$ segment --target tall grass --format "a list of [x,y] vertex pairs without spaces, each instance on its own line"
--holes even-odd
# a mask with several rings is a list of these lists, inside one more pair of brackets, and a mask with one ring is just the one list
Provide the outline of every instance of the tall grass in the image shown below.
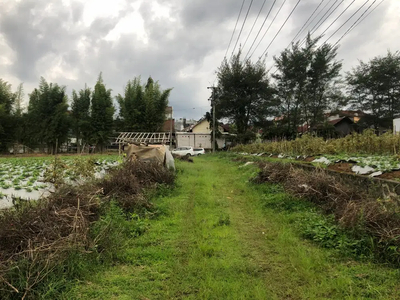
[[286,140],[254,144],[244,145],[238,145],[230,150],[236,152],[257,153],[281,154],[294,155],[302,155],[311,156],[323,154],[345,154],[354,155],[358,154],[373,155],[397,155],[400,151],[400,135],[395,135],[388,133],[378,136],[371,130],[366,130],[362,133],[353,133],[343,138],[326,140],[320,137],[316,137],[308,134],[291,141]]

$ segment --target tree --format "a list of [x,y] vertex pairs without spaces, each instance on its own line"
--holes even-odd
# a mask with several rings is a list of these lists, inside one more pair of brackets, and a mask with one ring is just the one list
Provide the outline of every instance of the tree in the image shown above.
[[28,138],[25,140],[31,145],[38,143],[42,145],[46,144],[49,153],[54,154],[58,153],[58,148],[62,143],[66,142],[69,128],[68,116],[67,112],[68,108],[67,97],[65,91],[65,87],[57,84],[49,83],[42,77],[39,85],[39,89],[35,89],[29,96],[30,98],[28,108],[28,113],[26,119],[28,123],[27,134]]
[[276,90],[281,104],[279,108],[280,114],[283,118],[282,123],[286,128],[286,136],[294,136],[297,132],[297,127],[302,124],[306,123],[311,127],[316,126],[324,121],[324,112],[330,108],[337,108],[338,104],[342,104],[344,98],[340,91],[337,87],[339,83],[339,74],[342,64],[336,60],[337,48],[329,44],[324,44],[318,47],[317,45],[319,38],[313,39],[308,35],[305,46],[301,47],[299,42],[292,44],[291,49],[285,49],[279,56],[274,58],[277,69],[277,74],[273,76],[276,81]]
[[73,128],[77,142],[77,152],[80,153],[81,140],[88,142],[90,135],[91,131],[90,112],[90,99],[91,93],[90,89],[85,87],[85,89],[81,89],[78,94],[74,89],[72,93],[71,116],[72,120]]
[[229,62],[225,59],[217,72],[218,86],[216,89],[216,118],[226,118],[236,125],[239,141],[241,136],[246,134],[250,127],[272,115],[276,102],[273,96],[273,90],[270,86],[264,62],[260,61],[253,63],[249,60],[241,62],[241,51],[234,55]]
[[400,113],[400,53],[393,54],[389,51],[385,57],[375,57],[367,63],[360,61],[360,64],[347,74],[347,80],[351,97],[351,102],[354,108],[371,112],[371,116],[367,121],[368,125],[372,126],[376,129],[383,127],[387,128],[392,126],[392,121],[395,116]]
[[159,83],[154,81],[151,77],[149,77],[146,84],[142,87],[140,77],[138,77],[133,80],[127,82],[123,96],[119,94],[117,97],[118,102],[120,106],[120,116],[124,125],[122,126],[128,131],[142,131],[155,132],[161,130],[165,121],[165,112],[168,105],[168,99],[172,88],[164,90],[161,90]]
[[15,96],[12,92],[10,84],[0,79],[0,150],[4,151],[9,143],[13,142],[13,121],[12,108],[15,101]]
[[99,147],[101,152],[103,152],[104,148],[109,142],[109,138],[112,132],[113,128],[113,117],[115,110],[112,102],[111,93],[110,89],[107,90],[102,78],[102,74],[100,73],[92,95],[91,112],[91,126],[92,128],[91,141]]
[[144,126],[144,122],[145,116],[144,114],[146,105],[144,100],[140,77],[137,77],[133,80],[129,80],[125,87],[123,96],[119,94],[117,98],[120,108],[120,117],[122,121],[122,126],[124,130],[129,131],[140,131]]

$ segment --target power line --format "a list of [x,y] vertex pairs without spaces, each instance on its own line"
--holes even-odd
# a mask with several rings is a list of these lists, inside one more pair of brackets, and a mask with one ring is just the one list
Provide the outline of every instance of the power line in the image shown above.
[[356,24],[372,6],[377,0],[374,0],[371,4],[360,16],[352,25],[341,37],[334,45],[334,48],[351,30],[355,27],[360,23]]
[[[312,34],[318,30],[322,25],[334,12],[344,1],[345,0],[342,0],[330,13],[330,11],[334,5],[339,1],[337,0],[329,7],[329,8],[320,19],[314,26],[310,31],[310,34]],[[301,41],[300,45],[303,45],[307,38],[307,36]],[[329,12],[329,14],[324,20],[324,18]]]
[[333,34],[328,37],[328,39],[323,43],[326,44],[326,42],[336,34],[343,26],[353,18],[353,16],[357,14],[362,8],[363,7],[367,4],[368,1],[369,3],[369,0],[367,0],[364,4],[357,9],[356,12],[355,12],[340,26]]
[[271,22],[269,26],[262,37],[261,38],[259,42],[255,48],[254,49],[252,53],[248,58],[248,60],[253,56],[256,50],[259,46],[265,36],[269,30],[276,18],[279,14],[282,8],[286,2],[286,0],[284,0],[284,1],[281,5],[278,11]]
[[[320,15],[329,4],[332,0],[329,0],[324,6],[315,16],[309,23],[312,24],[316,18]],[[305,27],[299,35],[300,36],[302,35],[305,29]]]
[[249,33],[243,45],[243,49],[244,48],[252,32],[257,21],[264,6],[266,2],[266,0],[264,0],[264,1],[255,20]]
[[259,35],[261,31],[264,26],[264,25],[268,18],[277,0],[274,0],[274,1],[270,9],[261,26],[254,40],[253,41],[253,42],[246,55],[245,58],[245,60],[247,56],[251,50]]
[[232,37],[231,35],[230,41],[227,48],[226,52],[224,56],[225,59],[226,57],[226,56],[230,47],[234,34],[236,30],[237,25],[242,11],[245,1],[246,0],[243,0],[239,13],[234,29],[232,33]]
[[354,0],[341,12],[343,13],[340,13],[330,25],[322,32],[320,36],[323,36],[326,31],[329,30],[330,27],[342,16],[355,1],[356,0]]
[[301,1],[302,0],[298,0],[298,1],[292,10],[289,15],[286,19],[284,23],[283,23],[281,27],[276,34],[270,43],[264,51],[260,57],[259,61],[261,58],[267,51],[278,35],[284,26],[287,22],[290,17],[293,13],[295,9],[296,9],[298,5]]
[[299,31],[292,40],[286,48],[288,48],[294,41],[299,35],[302,31],[309,21],[313,16],[325,0],[322,0],[320,3],[313,12],[307,20],[303,25]]
[[247,19],[248,15],[249,12],[253,2],[253,0],[251,0],[250,4],[248,9],[244,20],[240,31],[236,42],[233,50],[232,53],[231,58],[232,56],[233,55],[236,48],[238,42],[240,38],[242,31]]
[[383,0],[375,6],[372,10],[372,11],[369,12],[359,23],[360,23],[366,19],[372,12],[382,4],[385,0]]

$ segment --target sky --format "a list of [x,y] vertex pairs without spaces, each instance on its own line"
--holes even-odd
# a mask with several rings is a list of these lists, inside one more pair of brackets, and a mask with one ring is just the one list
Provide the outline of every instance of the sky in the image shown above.
[[[0,0],[0,78],[12,84],[14,91],[20,83],[24,83],[25,101],[39,82],[41,75],[48,81],[67,86],[67,93],[84,88],[85,83],[90,87],[94,86],[100,72],[107,87],[113,90],[113,96],[123,92],[126,82],[138,76],[145,82],[149,76],[158,81],[163,89],[173,88],[169,101],[173,108],[174,118],[200,118],[209,108],[210,90],[206,88],[216,83],[216,73],[226,52],[228,58],[241,47],[244,54],[253,54],[251,58],[255,62],[265,51],[267,68],[273,70],[273,56],[278,54],[287,47],[303,26],[303,31],[295,41],[302,38],[311,30],[315,37],[325,32],[321,42],[336,43],[358,18],[362,19],[377,6],[375,10],[340,41],[337,59],[343,62],[343,72],[349,71],[358,64],[359,60],[366,61],[376,56],[384,56],[390,49],[393,53],[400,49],[399,27],[400,0],[299,0],[245,0],[239,17],[243,0],[75,0]],[[273,20],[282,4],[281,11]],[[371,4],[370,10],[362,15]],[[234,32],[231,44],[227,47]],[[286,23],[278,33],[286,19]],[[293,13],[288,17],[295,6]]]

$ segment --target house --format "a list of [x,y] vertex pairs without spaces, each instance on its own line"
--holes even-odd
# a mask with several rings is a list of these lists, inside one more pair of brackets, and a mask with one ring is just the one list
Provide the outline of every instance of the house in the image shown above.
[[[337,133],[341,136],[345,136],[349,134],[354,131],[354,130],[353,126],[355,122],[349,117],[346,116],[341,118],[328,121],[329,124],[333,125]],[[358,118],[357,122],[359,120]]]
[[167,106],[165,110],[165,120],[162,128],[162,132],[170,132],[170,131],[174,132],[175,124],[175,120],[171,117],[173,117],[173,110],[171,106]]
[[175,121],[175,131],[180,132],[186,131],[187,128],[197,123],[197,121],[193,119],[180,118]]
[[[349,134],[354,131],[354,124],[353,120],[349,117],[345,116],[340,118],[328,120],[325,124],[321,123],[314,126],[312,128],[307,124],[306,123],[302,125],[297,127],[297,132],[300,134],[310,132],[310,131],[315,132],[319,135],[322,135],[329,134],[329,132],[339,136],[345,136]],[[326,127],[326,124],[330,125],[333,127],[334,131],[332,131],[332,128]]]
[[[197,123],[190,126],[186,132],[177,132],[175,133],[177,147],[184,146],[192,146],[193,148],[197,148],[212,149],[211,137],[212,133],[212,124],[204,118],[201,118]],[[218,148],[222,148],[226,146],[226,139],[229,135],[229,132],[227,132],[228,126],[224,126],[219,124],[218,128],[222,136],[216,139],[217,144]]]
[[328,121],[338,120],[342,118],[347,117],[354,123],[355,123],[359,122],[362,117],[366,116],[366,115],[363,111],[359,110],[355,111],[351,110],[340,110],[331,112],[325,114],[327,122]]

